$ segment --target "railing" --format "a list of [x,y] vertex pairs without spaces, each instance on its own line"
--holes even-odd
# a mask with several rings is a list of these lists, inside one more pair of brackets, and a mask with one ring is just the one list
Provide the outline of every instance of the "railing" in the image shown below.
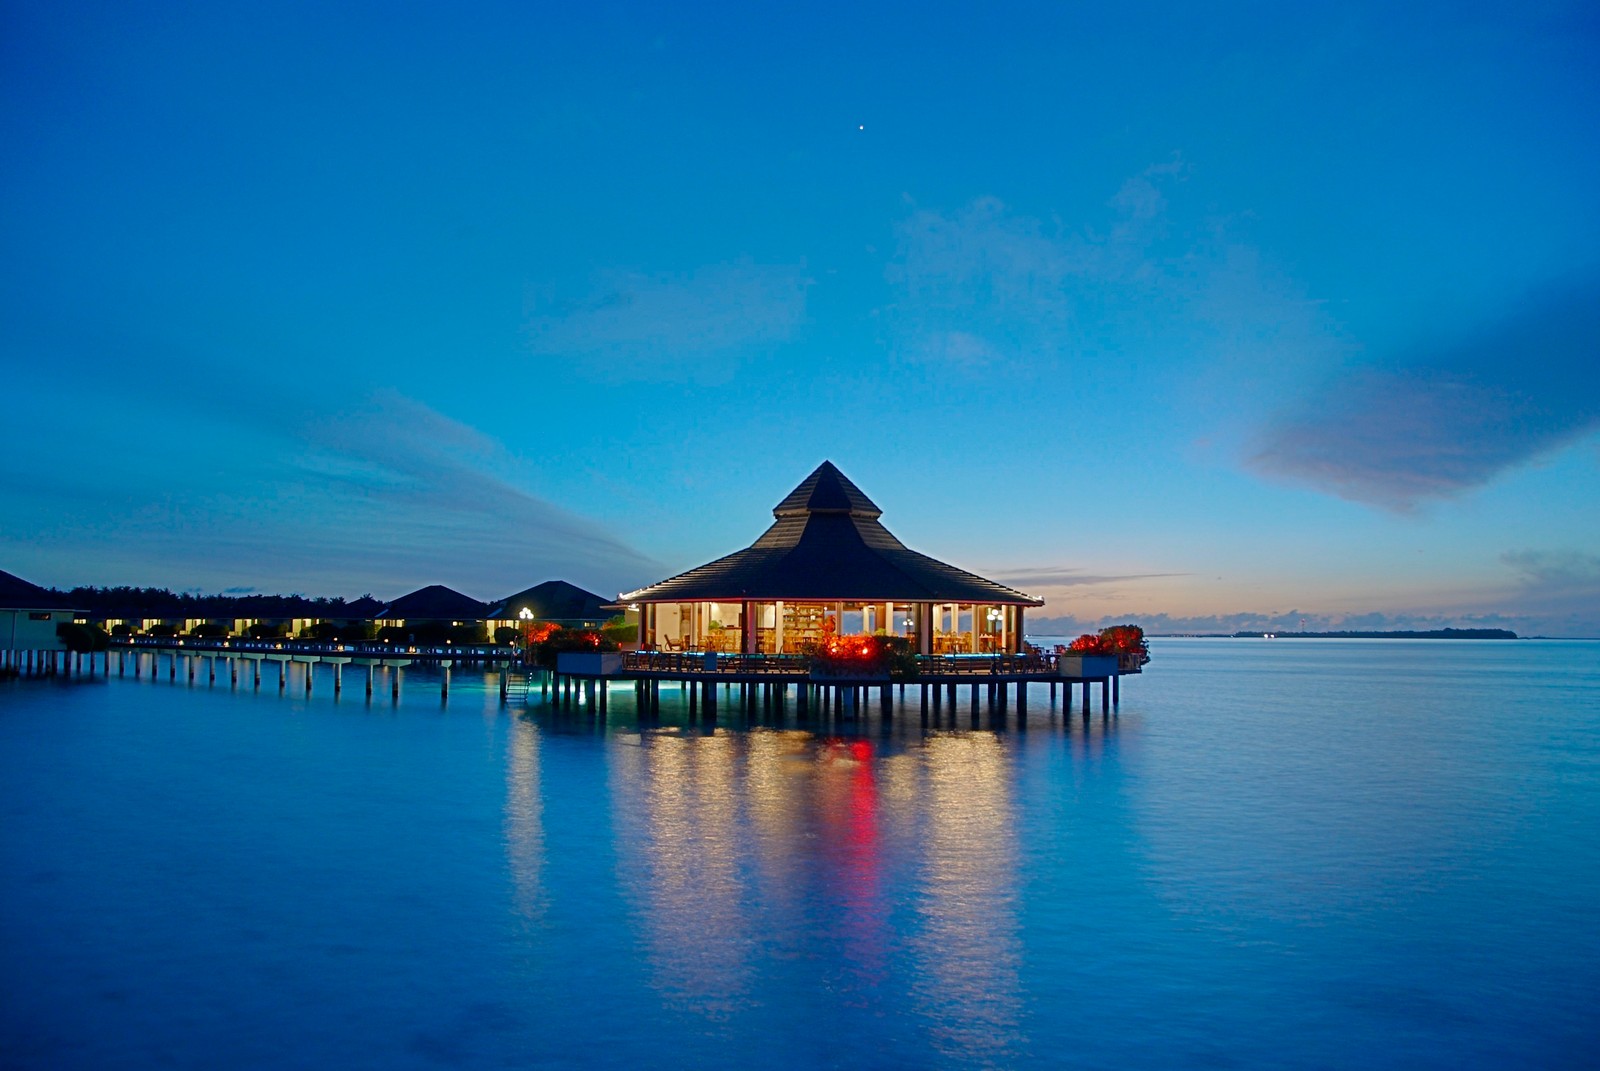
[[803,655],[752,654],[728,654],[712,652],[684,652],[641,651],[623,653],[623,670],[628,671],[670,674],[703,675],[779,675],[804,676],[810,672],[810,657]]
[[[812,659],[808,655],[734,654],[691,652],[640,651],[623,653],[623,671],[678,676],[748,676],[781,675],[796,677],[812,676]],[[1043,653],[991,655],[936,655],[916,656],[917,676],[923,678],[977,678],[999,676],[1055,676],[1058,668],[1056,655]],[[850,679],[851,673],[818,674],[819,679]]]
[[490,644],[442,645],[392,644],[375,641],[340,643],[327,641],[220,639],[173,637],[130,637],[112,639],[112,647],[181,649],[208,652],[220,652],[304,654],[368,657],[423,657],[510,660],[520,657],[520,650],[510,645]]

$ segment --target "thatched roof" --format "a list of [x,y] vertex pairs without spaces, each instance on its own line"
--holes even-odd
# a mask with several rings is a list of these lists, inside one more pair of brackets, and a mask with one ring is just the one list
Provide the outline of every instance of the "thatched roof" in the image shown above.
[[750,547],[658,583],[621,596],[622,601],[640,602],[773,600],[826,601],[953,602],[1041,606],[1043,601],[904,547],[879,521],[881,510],[832,464],[825,461],[774,509],[775,523]]
[[487,619],[487,605],[442,585],[430,585],[396,599],[371,615],[375,620],[452,620],[471,621]]

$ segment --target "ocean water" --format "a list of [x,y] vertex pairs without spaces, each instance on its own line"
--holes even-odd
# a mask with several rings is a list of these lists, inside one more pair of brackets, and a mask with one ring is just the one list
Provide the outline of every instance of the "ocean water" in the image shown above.
[[1117,1068],[1581,1068],[1600,1060],[1600,642],[1157,640],[1148,673],[1126,681],[1120,712],[1085,716],[1035,686],[1024,724],[958,715],[923,726],[914,705],[893,718],[759,727],[689,725],[667,694],[660,726],[636,724],[630,689],[614,691],[607,721],[498,702],[493,681],[457,671],[447,703],[427,673],[409,672],[401,701],[289,689],[127,678],[0,683],[0,1066],[8,1068]]

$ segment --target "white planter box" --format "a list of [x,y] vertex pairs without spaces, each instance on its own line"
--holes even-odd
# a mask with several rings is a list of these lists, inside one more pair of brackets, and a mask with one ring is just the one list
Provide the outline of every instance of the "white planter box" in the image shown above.
[[620,652],[558,652],[557,657],[556,672],[564,675],[587,676],[607,676],[620,673],[622,668],[622,656]]
[[1118,659],[1115,655],[1063,655],[1058,657],[1058,675],[1067,678],[1097,678],[1113,676],[1117,674]]

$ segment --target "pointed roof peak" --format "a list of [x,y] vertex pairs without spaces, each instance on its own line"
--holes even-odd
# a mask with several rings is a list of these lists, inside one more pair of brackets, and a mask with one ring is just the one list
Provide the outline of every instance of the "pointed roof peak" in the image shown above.
[[799,516],[822,513],[841,514],[871,518],[878,518],[882,512],[871,500],[830,461],[825,460],[782,501],[773,509],[774,517]]

